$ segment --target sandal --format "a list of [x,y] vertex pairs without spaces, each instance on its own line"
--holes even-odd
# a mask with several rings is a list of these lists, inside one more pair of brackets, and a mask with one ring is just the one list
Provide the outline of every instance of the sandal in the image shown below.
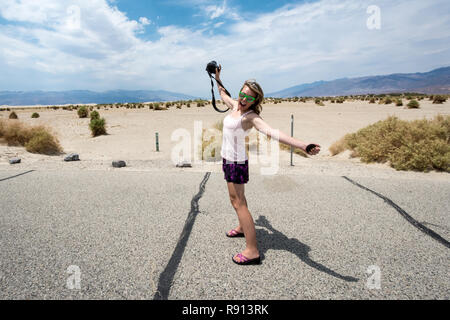
[[227,238],[228,237],[233,237],[231,238],[238,237],[244,237],[244,233],[238,232],[234,229],[233,229],[226,233]]
[[[261,262],[261,261],[260,257],[255,258],[253,259],[249,259],[240,253],[235,256],[232,257],[233,262],[239,265],[245,265],[260,264]],[[237,261],[233,258],[237,257],[240,260],[238,261]]]

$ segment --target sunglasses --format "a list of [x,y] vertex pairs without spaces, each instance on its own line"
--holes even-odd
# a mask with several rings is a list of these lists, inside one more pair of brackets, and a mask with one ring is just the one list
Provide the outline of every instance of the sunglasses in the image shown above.
[[244,93],[241,91],[240,90],[239,97],[243,99],[243,97],[244,99],[245,97],[248,102],[252,102],[256,100],[256,98],[252,96],[249,96]]

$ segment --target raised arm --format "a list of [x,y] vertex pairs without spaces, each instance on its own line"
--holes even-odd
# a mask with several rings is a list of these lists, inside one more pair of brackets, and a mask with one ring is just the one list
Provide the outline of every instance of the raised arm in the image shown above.
[[293,147],[301,149],[309,154],[314,155],[320,152],[320,145],[314,143],[315,147],[308,153],[305,148],[312,143],[306,143],[300,140],[294,138],[288,135],[281,131],[272,128],[258,115],[252,113],[248,118],[256,129],[261,132],[272,138],[277,138],[277,132],[278,134],[278,138],[279,142],[286,144]]
[[221,98],[222,101],[232,110],[238,107],[238,102],[227,95],[224,87],[220,85],[221,79],[220,80],[221,65],[218,66],[220,67],[216,69],[215,79],[219,81],[216,81]]

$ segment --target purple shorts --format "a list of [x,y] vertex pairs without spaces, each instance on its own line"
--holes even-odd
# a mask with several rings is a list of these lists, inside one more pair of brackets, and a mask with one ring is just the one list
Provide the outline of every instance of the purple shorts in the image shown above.
[[244,164],[244,162],[237,162],[229,161],[225,159],[223,159],[223,164],[222,166],[224,174],[224,178],[227,182],[231,182],[237,184],[243,184],[248,182],[249,180],[249,175],[248,160],[246,160]]

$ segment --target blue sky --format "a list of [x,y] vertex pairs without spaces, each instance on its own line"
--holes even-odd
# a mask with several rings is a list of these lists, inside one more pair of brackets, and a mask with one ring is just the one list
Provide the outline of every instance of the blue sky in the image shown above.
[[[172,25],[183,27],[197,28],[200,25],[210,22],[210,18],[214,13],[216,9],[217,15],[214,19],[216,23],[223,22],[229,22],[231,18],[224,15],[220,15],[220,8],[225,7],[230,8],[240,16],[245,19],[250,19],[263,13],[269,13],[285,5],[302,3],[306,1],[290,1],[282,0],[260,1],[256,0],[238,1],[189,1],[160,0],[154,1],[132,0],[118,0],[109,2],[116,6],[122,11],[131,19],[138,20],[140,17],[144,16],[153,22],[146,32],[146,36],[154,37],[157,27]],[[225,24],[219,27],[214,29],[215,33],[222,32],[226,32]],[[210,6],[212,11],[202,11]]]
[[233,96],[247,78],[255,78],[267,93],[304,83],[341,78],[394,73],[424,72],[450,64],[450,2],[446,0],[359,0],[271,1],[153,0],[0,0],[0,90],[61,90],[84,89],[99,91],[117,89],[156,90],[160,89],[206,97],[210,94],[209,79],[204,69],[209,60],[216,60],[223,65],[222,80]]

